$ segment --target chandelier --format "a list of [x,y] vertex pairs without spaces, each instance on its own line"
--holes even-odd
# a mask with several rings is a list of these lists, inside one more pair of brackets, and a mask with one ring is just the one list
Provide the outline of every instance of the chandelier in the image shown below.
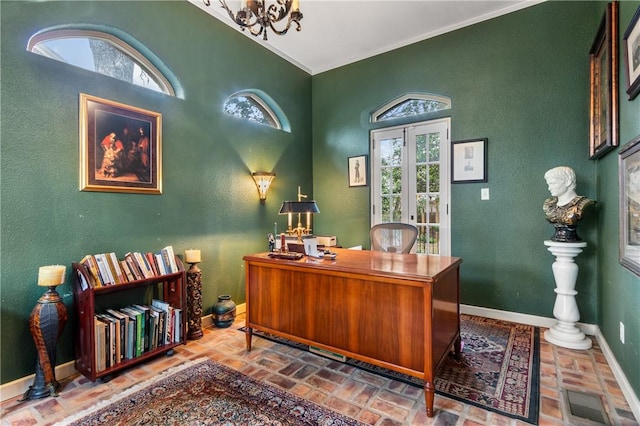
[[[270,28],[275,34],[282,35],[286,34],[291,26],[295,25],[297,31],[301,30],[300,20],[302,20],[303,16],[299,9],[299,0],[275,0],[274,4],[266,6],[266,0],[241,0],[241,8],[235,15],[224,0],[219,0],[221,5],[227,12],[232,20],[241,27],[243,32],[246,28],[254,36],[258,36],[263,35],[264,41],[268,40],[267,35],[267,28]],[[286,25],[280,31],[274,25],[286,19]],[[206,6],[210,6],[211,0],[202,0]]]

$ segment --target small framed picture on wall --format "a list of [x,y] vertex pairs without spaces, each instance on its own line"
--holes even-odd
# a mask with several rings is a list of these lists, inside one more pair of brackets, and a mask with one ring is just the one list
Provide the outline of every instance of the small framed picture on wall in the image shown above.
[[452,153],[451,157],[452,167],[452,183],[460,183],[487,182],[487,158],[488,160],[487,148],[488,138],[475,139],[452,142]]
[[348,157],[348,173],[349,187],[355,187],[366,186],[368,185],[367,172],[367,155]]

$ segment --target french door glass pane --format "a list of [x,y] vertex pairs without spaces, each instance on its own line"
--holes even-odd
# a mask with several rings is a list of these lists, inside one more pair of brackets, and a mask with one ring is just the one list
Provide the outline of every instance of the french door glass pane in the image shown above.
[[402,200],[401,196],[383,196],[381,199],[382,208],[381,215],[383,223],[390,222],[398,222],[402,220]]
[[415,135],[415,150],[416,172],[415,176],[416,206],[416,224],[419,229],[419,234],[415,253],[424,253],[435,254],[439,253],[438,247],[439,243],[437,230],[439,218],[440,162],[440,132],[424,133]]

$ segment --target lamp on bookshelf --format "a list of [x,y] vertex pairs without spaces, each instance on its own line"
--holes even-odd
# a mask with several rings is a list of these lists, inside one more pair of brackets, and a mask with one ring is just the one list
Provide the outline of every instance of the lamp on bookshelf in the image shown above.
[[66,267],[61,264],[39,267],[38,286],[49,288],[40,298],[32,311],[29,320],[30,331],[33,337],[37,351],[37,357],[36,372],[33,385],[24,393],[22,400],[36,399],[51,396],[57,396],[57,392],[60,386],[55,377],[56,353],[57,342],[67,320],[67,310],[60,296],[56,290],[56,286],[63,284],[65,280]]
[[204,336],[201,326],[202,304],[202,292],[201,271],[196,264],[201,263],[201,251],[193,249],[185,250],[185,261],[191,265],[187,272],[187,318],[188,324],[187,339],[192,340],[197,340]]

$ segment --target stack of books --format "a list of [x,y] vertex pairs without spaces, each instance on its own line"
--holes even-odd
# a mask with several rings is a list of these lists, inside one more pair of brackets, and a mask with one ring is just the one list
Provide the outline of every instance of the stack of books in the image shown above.
[[95,337],[95,351],[96,371],[99,372],[115,366],[124,361],[133,359],[168,344],[182,342],[182,310],[174,307],[162,300],[152,299],[151,305],[132,305],[118,309],[108,309],[103,313],[94,315]]
[[80,281],[83,287],[97,288],[125,283],[175,273],[180,271],[176,261],[172,246],[168,246],[156,253],[150,253],[132,252],[126,253],[123,260],[119,260],[114,252],[108,253],[89,255],[84,256],[80,262],[87,270],[91,278],[90,282]]

